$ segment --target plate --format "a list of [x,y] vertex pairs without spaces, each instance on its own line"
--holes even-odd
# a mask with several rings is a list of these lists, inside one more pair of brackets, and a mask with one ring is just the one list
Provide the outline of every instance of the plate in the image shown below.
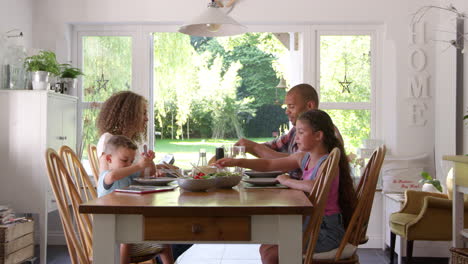
[[283,173],[284,172],[278,171],[262,172],[250,170],[248,170],[243,173],[247,175],[251,178],[273,178]]
[[244,179],[241,181],[248,183],[249,183],[256,186],[271,186],[275,185],[279,183],[276,179],[277,178],[255,178],[253,179]]
[[156,185],[160,186],[162,185],[166,185],[171,182],[177,179],[169,177],[158,177],[156,178],[139,178],[133,179],[137,182],[141,184],[148,185]]

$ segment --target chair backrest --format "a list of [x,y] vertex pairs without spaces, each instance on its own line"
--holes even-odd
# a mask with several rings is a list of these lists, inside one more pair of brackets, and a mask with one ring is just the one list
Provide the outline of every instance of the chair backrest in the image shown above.
[[348,243],[357,247],[363,239],[365,237],[368,225],[378,179],[382,165],[386,152],[386,148],[384,144],[375,150],[369,160],[363,172],[358,186],[356,190],[357,200],[357,204],[340,245],[335,256],[335,261],[339,260],[344,249]]
[[317,241],[320,228],[326,205],[333,180],[338,176],[339,172],[340,149],[334,148],[330,153],[326,160],[322,164],[320,168],[319,173],[316,178],[311,193],[310,191],[309,197],[314,207],[313,212],[308,223],[306,230],[303,235],[303,248],[306,248],[305,263],[312,263],[312,259]]
[[88,156],[95,181],[97,184],[99,177],[99,159],[96,145],[92,144],[91,143],[88,147],[87,152],[88,150]]
[[90,179],[80,160],[74,151],[69,147],[64,145],[60,148],[59,152],[62,159],[70,176],[74,179],[75,185],[79,189],[81,199],[86,202],[97,198],[97,192]]
[[[90,259],[93,252],[89,250],[92,248],[91,241],[91,233],[84,233],[82,229],[83,223],[92,224],[88,216],[79,213],[78,208],[82,201],[72,179],[59,155],[53,149],[49,148],[46,152],[46,165],[49,179],[55,198],[56,198],[61,221],[63,227],[70,256],[73,264],[90,264]],[[69,204],[73,204],[71,210]],[[76,225],[72,222],[74,218]],[[77,226],[78,230],[74,230]]]

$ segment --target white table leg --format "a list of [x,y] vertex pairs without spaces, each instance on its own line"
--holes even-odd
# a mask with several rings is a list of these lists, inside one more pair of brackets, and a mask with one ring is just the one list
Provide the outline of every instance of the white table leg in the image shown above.
[[99,214],[95,214],[93,219],[94,223],[93,230],[93,263],[106,264],[116,264],[120,263],[120,245],[116,241],[116,215]]
[[280,215],[279,218],[278,242],[279,248],[279,264],[302,264],[302,215]]
[[397,264],[403,264],[403,258],[404,252],[406,249],[406,240],[402,238],[403,237],[397,235],[396,238],[396,246],[395,248],[397,256]]
[[453,195],[452,212],[452,224],[453,226],[452,231],[453,243],[453,247],[460,248],[464,247],[463,239],[460,233],[463,229],[464,217],[464,194],[458,190],[457,186],[455,183],[455,176],[454,179]]

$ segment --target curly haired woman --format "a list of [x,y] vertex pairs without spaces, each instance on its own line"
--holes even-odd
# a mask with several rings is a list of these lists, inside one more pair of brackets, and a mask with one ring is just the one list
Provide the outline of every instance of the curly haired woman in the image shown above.
[[[147,123],[148,119],[147,114],[147,100],[142,96],[130,91],[122,91],[113,95],[104,102],[96,122],[100,137],[97,146],[98,157],[101,157],[104,152],[104,147],[109,139],[114,135],[123,135],[129,138],[138,145],[141,145],[142,141],[146,136]],[[102,171],[107,164],[100,162],[100,170]]]
[[[96,123],[100,136],[97,146],[97,152],[99,157],[99,168],[100,172],[108,170],[108,164],[105,158],[104,151],[107,141],[114,135],[123,135],[129,138],[139,146],[139,153],[143,152],[143,142],[146,138],[147,134],[147,130],[148,114],[147,116],[148,102],[144,97],[131,91],[121,91],[113,95],[104,102],[98,117]],[[175,259],[192,245],[172,245],[173,256]],[[128,252],[132,251],[131,245],[121,245],[122,258],[124,262],[128,260]],[[172,263],[172,256],[161,254],[161,258],[164,263]],[[150,175],[154,175],[156,170],[154,165],[150,171]],[[127,255],[127,260],[122,257]]]

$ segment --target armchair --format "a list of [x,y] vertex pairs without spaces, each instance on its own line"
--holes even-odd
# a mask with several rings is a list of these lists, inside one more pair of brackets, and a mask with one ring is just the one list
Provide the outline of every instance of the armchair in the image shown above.
[[[448,241],[452,240],[452,200],[449,200],[446,194],[433,193],[409,190],[405,191],[405,203],[403,207],[399,212],[393,213],[390,217],[389,225],[391,232],[391,240],[390,263],[393,264],[396,234],[407,240],[407,263],[411,263],[413,248],[413,244],[414,240],[444,241]],[[468,226],[468,210],[465,213],[465,226]],[[468,203],[465,203],[465,209],[468,209]]]

